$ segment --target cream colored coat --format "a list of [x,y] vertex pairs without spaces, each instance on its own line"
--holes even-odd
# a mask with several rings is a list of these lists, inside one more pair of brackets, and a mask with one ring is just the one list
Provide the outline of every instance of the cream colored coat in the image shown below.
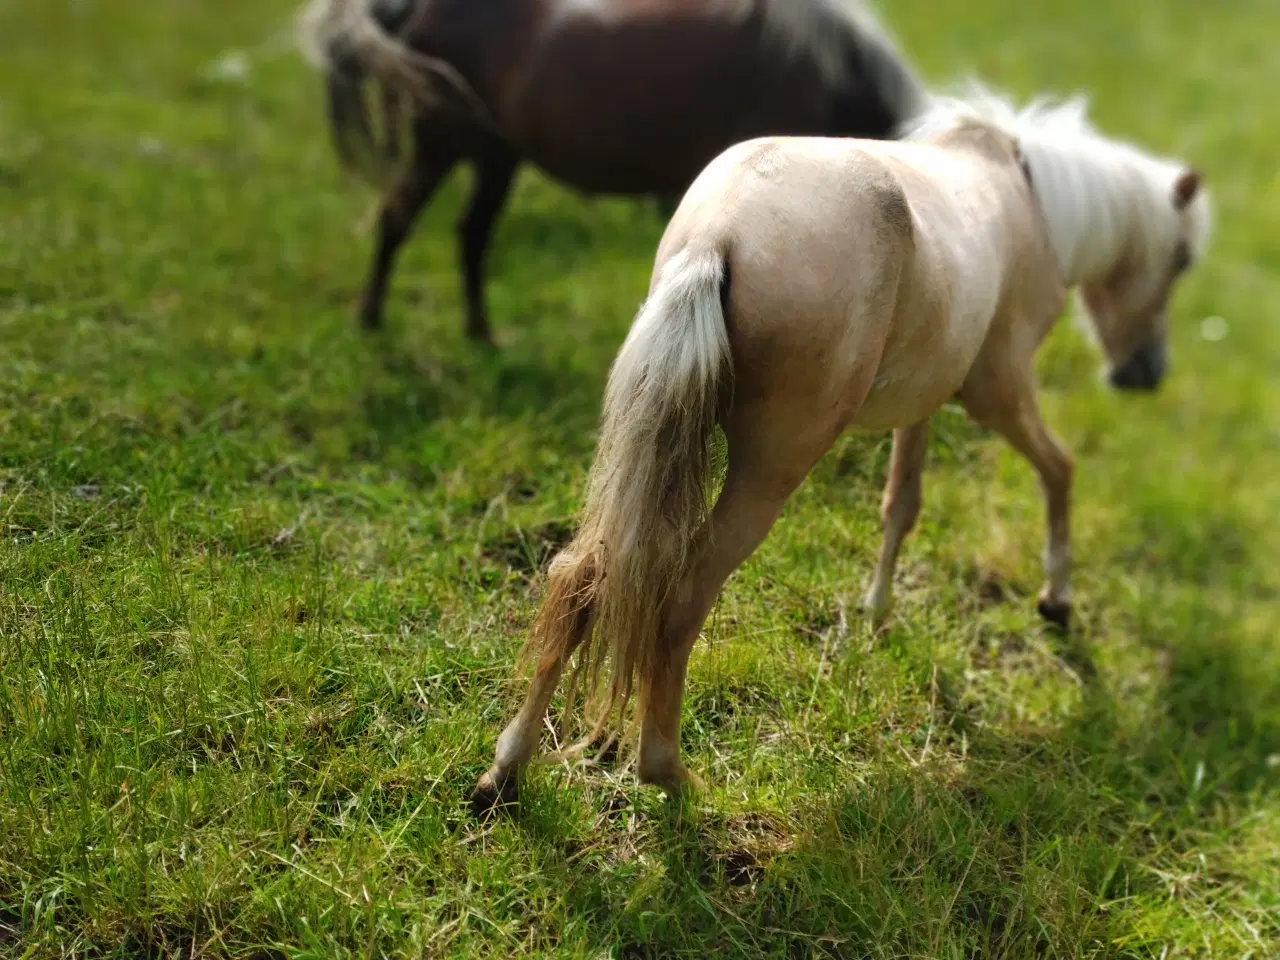
[[[736,145],[710,164],[690,188],[660,242],[649,296],[615,362],[605,397],[601,437],[578,536],[552,563],[546,595],[525,653],[538,664],[527,699],[499,739],[495,763],[478,785],[474,800],[481,809],[514,795],[516,770],[535,754],[542,721],[565,665],[574,657],[594,721],[583,743],[600,740],[615,713],[637,699],[640,778],[678,792],[694,780],[679,759],[679,721],[688,656],[724,580],[758,547],[794,489],[846,428],[896,431],[883,505],[885,539],[865,607],[877,619],[889,610],[892,574],[901,542],[918,517],[929,417],[954,397],[979,421],[1000,432],[1038,470],[1046,496],[1049,533],[1040,613],[1065,627],[1069,612],[1071,458],[1040,421],[1032,365],[1034,353],[1063,309],[1068,281],[1111,307],[1094,318],[1116,364],[1112,343],[1149,344],[1163,333],[1164,304],[1187,251],[1200,251],[1207,221],[1196,174],[1117,146],[1076,125],[1076,114],[1033,111],[1022,116],[975,108],[946,119],[932,136],[900,142],[769,137]],[[708,517],[705,501],[711,465],[708,443],[718,423],[727,434],[728,466],[724,487]],[[1078,263],[1094,263],[1089,275],[1070,275]]]

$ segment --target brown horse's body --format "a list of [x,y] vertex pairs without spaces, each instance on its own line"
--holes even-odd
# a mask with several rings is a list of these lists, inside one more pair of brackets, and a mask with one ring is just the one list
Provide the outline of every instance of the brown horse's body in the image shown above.
[[[790,56],[766,35],[766,21],[757,13],[735,22],[726,19],[724,3],[713,0],[573,0],[499,0],[481,5],[473,0],[435,0],[407,36],[416,49],[454,64],[465,77],[475,77],[474,90],[490,108],[500,130],[534,163],[553,176],[586,191],[628,194],[679,194],[710,159],[730,145],[765,132],[887,135],[903,118],[862,86],[845,97],[832,96],[817,65],[810,59]],[[485,37],[502,38],[485,50]]]
[[526,158],[561,182],[590,193],[678,196],[713,157],[734,143],[769,133],[889,137],[924,103],[916,77],[855,0],[442,0],[373,4],[360,0],[316,0],[311,13],[311,40],[327,63],[334,129],[344,158],[374,175],[396,157],[396,138],[376,138],[359,90],[370,76],[415,102],[411,156],[388,192],[362,316],[367,327],[380,326],[385,290],[396,252],[440,182],[459,160],[473,161],[477,174],[472,203],[459,225],[470,334],[490,338],[483,299],[484,260],[494,223],[505,203],[519,163]]

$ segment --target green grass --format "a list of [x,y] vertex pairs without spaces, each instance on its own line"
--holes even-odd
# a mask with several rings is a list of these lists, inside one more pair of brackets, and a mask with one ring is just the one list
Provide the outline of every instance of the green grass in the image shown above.
[[[538,602],[538,566],[578,508],[606,370],[643,294],[661,224],[646,204],[576,197],[527,172],[497,238],[490,295],[503,352],[481,356],[462,341],[452,224],[464,198],[465,174],[447,188],[404,258],[384,338],[361,337],[352,317],[370,240],[356,229],[371,199],[338,177],[322,126],[318,83],[281,44],[291,3],[18,0],[0,5],[0,949],[21,956],[166,957],[605,956],[1262,958],[1280,956],[1280,320],[1280,138],[1273,109],[1280,10],[1271,0],[994,0],[886,2],[895,31],[933,82],[973,70],[1017,95],[1089,88],[1101,126],[1200,164],[1216,194],[1220,222],[1211,253],[1176,301],[1173,374],[1157,398],[1111,394],[1082,335],[1064,321],[1041,357],[1047,415],[1079,457],[1076,528],[1078,628],[1062,640],[1036,622],[1042,506],[1030,467],[952,411],[937,418],[921,528],[906,547],[890,629],[835,642],[839,599],[861,591],[876,549],[886,438],[849,437],[816,469],[762,549],[732,580],[692,664],[684,745],[711,790],[683,809],[609,771],[534,770],[519,815],[479,825],[462,808],[510,706],[512,659]],[[245,83],[218,81],[207,67],[236,47],[252,58]],[[1228,320],[1225,340],[1200,337],[1206,315]]]

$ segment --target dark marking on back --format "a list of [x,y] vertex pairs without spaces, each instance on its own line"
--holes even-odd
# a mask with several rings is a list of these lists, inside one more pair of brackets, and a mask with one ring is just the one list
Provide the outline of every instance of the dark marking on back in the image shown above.
[[785,160],[785,156],[776,143],[771,141],[763,143],[756,147],[746,159],[745,165],[760,177],[767,180],[775,179],[780,171]]
[[878,204],[879,212],[885,224],[900,235],[909,237],[913,235],[914,228],[910,204],[904,189],[897,179],[886,173],[882,182],[877,183],[875,194]]

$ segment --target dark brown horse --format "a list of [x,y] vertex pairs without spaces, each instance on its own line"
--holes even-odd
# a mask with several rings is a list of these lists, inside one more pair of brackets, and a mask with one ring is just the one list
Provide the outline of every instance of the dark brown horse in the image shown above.
[[[764,134],[804,134],[887,138],[922,108],[925,96],[919,80],[860,0],[313,0],[303,18],[305,43],[326,72],[331,124],[343,163],[386,189],[373,264],[360,314],[366,328],[380,328],[386,288],[398,250],[440,183],[459,161],[470,160],[476,172],[473,196],[458,226],[470,337],[491,342],[484,297],[484,267],[491,234],[522,160],[527,159],[564,184],[587,192],[678,197],[709,161],[733,143]],[[401,136],[399,122],[408,118],[409,137]],[[381,95],[365,96],[371,84]]]

